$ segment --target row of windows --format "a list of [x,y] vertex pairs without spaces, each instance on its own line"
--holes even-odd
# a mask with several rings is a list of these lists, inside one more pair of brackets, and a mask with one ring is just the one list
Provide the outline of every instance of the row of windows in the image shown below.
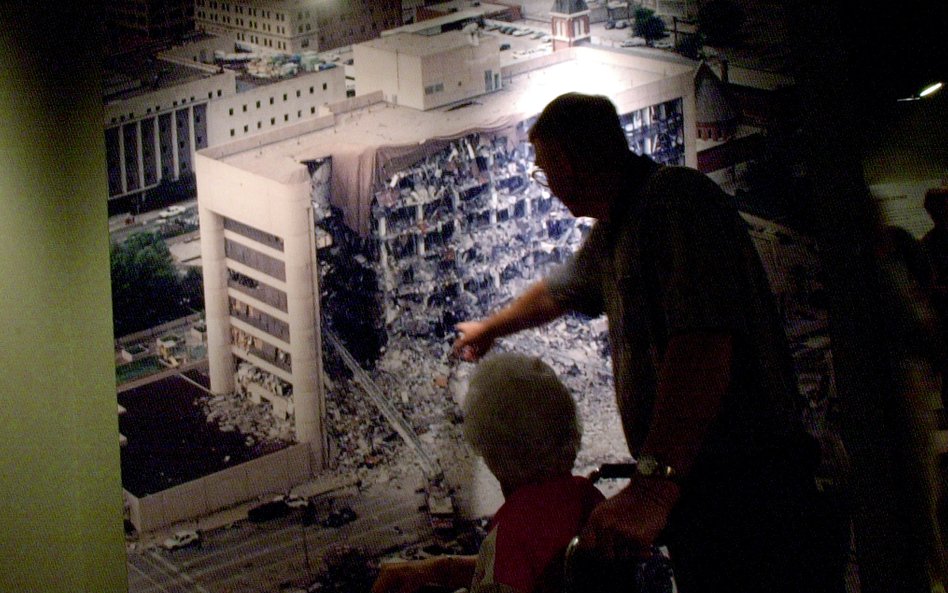
[[[263,125],[262,120],[258,120],[256,124],[256,129],[261,130]],[[275,126],[278,120],[274,117],[270,117],[270,125]],[[303,110],[298,110],[296,116],[298,120],[303,117]],[[230,128],[230,136],[232,137],[236,135],[236,128]],[[289,121],[290,114],[284,114],[283,119],[284,123]],[[248,133],[250,129],[249,124],[243,126],[243,132]],[[311,105],[310,114],[313,115],[316,113],[316,107]]]
[[288,312],[287,300],[287,296],[285,292],[232,270],[228,267],[228,286],[238,291],[243,293],[284,312]]
[[[199,19],[208,20],[214,22],[221,22],[230,25],[234,25],[240,27],[246,27],[254,29],[258,29],[269,32],[273,32],[273,26],[268,23],[261,23],[251,20],[248,26],[248,22],[241,18],[233,18],[229,16],[223,16],[216,14],[208,14],[198,10],[197,16]],[[285,35],[287,32],[285,26],[277,26],[275,31],[279,34]],[[306,29],[310,31],[310,25],[306,25]],[[302,32],[302,25],[299,30]]]
[[287,323],[253,307],[253,306],[231,297],[228,299],[229,305],[229,314],[254,327],[288,343],[290,342],[290,329]]
[[223,222],[224,229],[228,230],[267,246],[282,252],[284,249],[284,240],[278,236],[267,233],[249,225],[237,221],[230,218],[224,217]]
[[[136,117],[134,112],[129,112],[127,116],[123,115],[111,118],[111,123],[113,124],[126,121],[127,120],[132,120]],[[146,115],[150,115],[153,111],[157,114],[161,109],[161,104],[156,104],[153,110],[151,107],[146,108]],[[185,105],[189,102],[187,98],[173,101],[173,108],[176,108],[180,105]],[[216,89],[216,97],[222,97],[222,89]],[[208,91],[208,98],[209,100],[214,98],[214,91]],[[192,103],[196,101],[195,96],[190,96],[190,102]]]
[[426,86],[424,90],[426,95],[430,95],[438,92],[442,92],[444,89],[443,83],[435,83],[437,84]]
[[248,14],[251,16],[259,16],[263,18],[274,18],[279,21],[286,21],[286,14],[279,12],[272,12],[269,10],[246,7],[235,3],[232,7],[228,2],[218,2],[214,0],[196,0],[197,7],[207,7],[213,10],[222,10],[225,12],[234,12],[240,14]]
[[[248,110],[248,104],[242,104],[242,112],[246,113]],[[315,86],[309,86],[309,94],[315,94]],[[269,105],[275,105],[275,98],[271,96],[269,99]],[[256,109],[261,109],[261,101],[257,100],[255,104]],[[284,93],[282,98],[283,102],[288,101],[288,93]],[[234,115],[234,108],[229,108],[228,113],[229,117]],[[296,89],[296,97],[301,97],[302,93],[301,89]],[[322,83],[322,90],[328,90],[328,83]]]
[[285,263],[280,260],[233,241],[229,239],[225,239],[225,256],[230,259],[239,262],[267,275],[282,281],[286,281]]

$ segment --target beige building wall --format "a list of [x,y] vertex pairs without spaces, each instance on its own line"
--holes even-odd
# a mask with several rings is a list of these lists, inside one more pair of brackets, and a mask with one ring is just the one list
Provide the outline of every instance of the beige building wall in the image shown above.
[[[278,181],[237,168],[199,153],[196,158],[199,215],[201,226],[211,391],[223,394],[235,391],[235,357],[244,360],[292,385],[292,403],[297,441],[310,443],[317,466],[325,463],[325,440],[321,345],[318,327],[318,295],[314,225],[310,196],[311,184],[304,168],[291,179]],[[230,315],[229,299],[249,305],[290,326],[289,341],[281,340]],[[290,372],[274,365],[233,343],[232,332],[235,328],[290,354]],[[285,293],[285,312],[228,285],[229,269]],[[225,241],[238,244],[281,262],[285,272],[282,280],[227,256]],[[282,252],[225,228],[226,218],[282,239]]]
[[304,119],[318,116],[322,107],[346,99],[345,75],[343,67],[334,67],[323,71],[301,74],[288,80],[267,84],[211,103],[208,108],[208,146],[215,146],[235,139],[297,123]]
[[[424,56],[421,63],[422,85],[424,89],[430,89],[437,84],[443,85],[443,91],[424,94],[421,109],[429,109],[470,98],[501,89],[500,42],[496,37],[482,38],[477,45],[468,45],[453,49],[439,54]],[[490,84],[488,85],[486,72],[490,74]]]
[[410,106],[419,109],[423,108],[423,96],[421,68],[421,61],[419,57],[408,53],[394,52],[368,44],[355,44],[353,48],[353,61],[358,73],[355,80],[357,97],[378,91],[382,91],[384,100],[393,104]]
[[[383,41],[353,45],[353,59],[358,72],[356,79],[356,94],[361,95],[381,90],[386,101],[420,110],[426,110],[481,95],[501,88],[500,41],[497,37],[483,37],[475,44],[466,41],[467,36],[456,32],[439,36],[436,42],[446,47],[440,51],[429,49],[423,37],[408,33],[386,36]],[[484,75],[490,71],[491,83],[489,87]]]

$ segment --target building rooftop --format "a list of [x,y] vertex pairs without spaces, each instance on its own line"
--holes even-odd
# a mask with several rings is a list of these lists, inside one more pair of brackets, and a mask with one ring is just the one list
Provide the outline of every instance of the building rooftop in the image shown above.
[[441,34],[430,36],[412,33],[397,33],[365,42],[361,45],[392,52],[397,52],[419,57],[434,55],[472,44],[469,35],[460,31],[449,31]]
[[441,33],[441,28],[446,25],[450,25],[458,21],[482,18],[492,14],[496,14],[509,9],[507,6],[483,3],[478,6],[470,6],[470,3],[458,2],[458,3],[445,3],[434,5],[427,8],[442,11],[447,11],[451,9],[453,4],[457,10],[441,16],[405,25],[384,31],[382,36],[404,33],[414,33],[424,35],[426,31],[433,29],[435,34]]
[[[301,162],[327,156],[386,146],[416,145],[426,139],[461,136],[467,131],[512,125],[537,113],[551,100],[562,93],[579,90],[607,95],[619,104],[624,92],[665,78],[693,71],[692,63],[650,59],[623,52],[575,47],[572,58],[507,78],[503,91],[480,96],[463,108],[455,109],[451,107],[422,111],[381,102],[338,116],[335,125],[271,144],[228,154],[226,145],[209,153],[223,155],[221,159],[229,164],[281,182],[288,182],[298,175]],[[535,59],[538,65],[562,58],[555,54]]]
[[208,77],[209,73],[200,69],[143,56],[130,56],[114,62],[111,67],[103,73],[103,97],[106,103],[124,100],[140,96],[159,90],[196,81]]

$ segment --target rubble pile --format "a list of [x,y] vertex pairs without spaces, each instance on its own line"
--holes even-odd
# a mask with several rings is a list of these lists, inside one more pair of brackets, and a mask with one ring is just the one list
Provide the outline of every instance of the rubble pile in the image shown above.
[[[533,149],[527,139],[532,117],[504,131],[471,133],[449,141],[404,169],[392,173],[377,190],[371,209],[372,235],[363,238],[345,226],[341,212],[327,206],[326,163],[310,163],[319,229],[333,237],[332,247],[319,250],[324,322],[340,339],[413,428],[430,456],[440,458],[447,481],[470,453],[460,440],[460,402],[472,364],[448,361],[457,321],[482,317],[499,308],[574,252],[591,229],[592,220],[574,218],[546,189],[532,181]],[[591,469],[601,463],[628,457],[615,406],[604,320],[590,320],[567,316],[551,326],[505,339],[496,347],[538,354],[554,368],[577,398],[585,432],[579,467]],[[341,366],[327,364],[329,437],[339,469],[355,469],[363,480],[385,480],[405,474],[414,463],[398,437],[346,373],[332,374]],[[674,101],[621,116],[631,147],[670,165],[683,162],[682,104]]]
[[244,444],[261,454],[281,448],[293,442],[294,438],[292,419],[283,420],[275,417],[270,410],[270,404],[266,402],[255,403],[248,397],[240,395],[208,395],[195,402],[202,407],[202,409],[208,422],[216,425],[221,432],[238,432],[244,436]]

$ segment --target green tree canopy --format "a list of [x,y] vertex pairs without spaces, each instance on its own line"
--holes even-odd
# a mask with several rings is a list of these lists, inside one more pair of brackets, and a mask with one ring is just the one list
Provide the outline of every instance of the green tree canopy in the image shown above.
[[653,10],[640,6],[635,9],[634,14],[635,23],[633,29],[634,35],[643,37],[646,41],[649,46],[656,40],[660,39],[666,35],[665,23],[660,17],[656,16]]
[[146,329],[192,312],[189,308],[203,308],[203,302],[196,299],[194,284],[197,279],[189,277],[187,283],[176,272],[171,254],[163,240],[156,233],[135,233],[122,243],[112,243],[110,251],[114,334],[120,336]]

